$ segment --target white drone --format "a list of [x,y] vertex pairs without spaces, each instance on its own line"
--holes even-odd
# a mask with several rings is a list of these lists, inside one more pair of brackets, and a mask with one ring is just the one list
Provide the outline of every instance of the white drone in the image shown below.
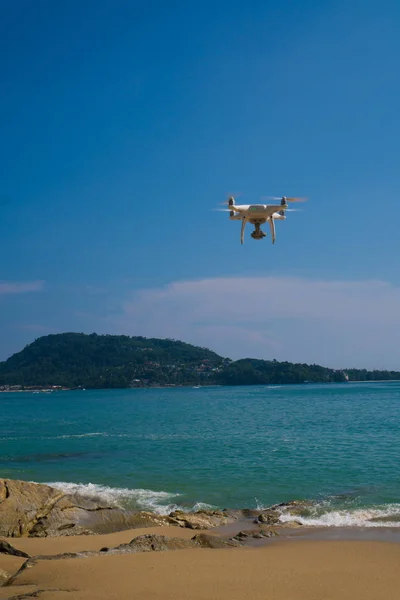
[[247,222],[252,224],[256,227],[250,236],[254,239],[263,239],[267,234],[260,229],[261,225],[267,222],[269,223],[272,241],[274,245],[276,237],[275,228],[275,220],[286,220],[285,211],[292,211],[296,209],[288,209],[288,202],[301,202],[306,200],[305,198],[267,197],[272,200],[280,200],[280,205],[274,205],[257,204],[247,205],[236,205],[234,197],[232,196],[223,204],[228,204],[229,209],[215,209],[230,213],[230,220],[242,220],[241,233],[241,244],[244,244],[244,233]]

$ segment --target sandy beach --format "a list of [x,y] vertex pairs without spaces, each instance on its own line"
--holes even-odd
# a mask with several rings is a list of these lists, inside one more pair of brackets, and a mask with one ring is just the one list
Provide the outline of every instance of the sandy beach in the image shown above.
[[[0,588],[0,599],[39,597],[43,600],[126,600],[136,598],[147,600],[189,598],[196,600],[242,600],[246,598],[266,598],[280,600],[335,600],[339,599],[394,600],[399,597],[400,581],[400,544],[376,541],[311,541],[298,538],[269,542],[258,548],[245,547],[221,549],[200,548],[128,554],[49,559],[41,558],[32,566],[22,571],[9,586]],[[68,552],[97,551],[104,546],[113,547],[144,534],[153,534],[190,539],[195,532],[186,529],[153,527],[103,535],[32,539],[28,538],[6,539],[16,547],[32,556],[54,555]],[[15,572],[27,559],[4,555],[0,556],[0,568],[10,573]]]

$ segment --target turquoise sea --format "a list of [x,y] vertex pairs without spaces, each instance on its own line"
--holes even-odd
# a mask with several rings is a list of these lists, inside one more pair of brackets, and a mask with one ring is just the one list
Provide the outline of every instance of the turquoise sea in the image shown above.
[[302,521],[311,525],[354,526],[400,526],[400,382],[324,385],[191,388],[35,393],[0,393],[0,477],[49,483],[65,489],[77,489],[87,495],[100,496],[117,505],[167,512],[177,507],[191,510],[203,507],[254,508],[296,499],[310,499],[315,504]]

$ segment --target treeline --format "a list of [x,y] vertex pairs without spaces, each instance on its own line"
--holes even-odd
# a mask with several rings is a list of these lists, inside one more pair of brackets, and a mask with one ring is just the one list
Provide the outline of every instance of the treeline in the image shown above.
[[287,362],[269,361],[254,359],[241,359],[226,366],[219,376],[220,381],[225,385],[246,385],[269,384],[297,384],[306,382],[311,383],[325,383],[342,382],[346,381],[345,375],[342,371],[338,371],[320,366],[294,363]]
[[369,371],[361,369],[335,370],[317,365],[261,360],[248,358],[235,361],[222,357],[213,351],[176,340],[125,336],[71,333],[42,336],[0,365],[0,386],[45,387],[52,386],[96,388],[122,388],[161,385],[248,385],[271,384],[328,383],[351,381],[400,379],[400,373],[391,371]]
[[349,380],[354,381],[366,381],[399,380],[400,378],[400,373],[396,371],[380,370],[374,370],[370,371],[363,369],[349,369],[345,371],[349,375]]

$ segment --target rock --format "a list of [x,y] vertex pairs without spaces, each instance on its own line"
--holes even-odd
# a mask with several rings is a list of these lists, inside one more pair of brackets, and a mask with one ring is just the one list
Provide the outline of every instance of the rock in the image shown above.
[[178,511],[173,512],[168,516],[162,516],[146,511],[130,511],[110,506],[98,499],[94,500],[75,494],[66,494],[62,491],[46,485],[3,479],[0,483],[0,535],[8,537],[19,537],[23,536],[38,537],[94,534],[100,534],[140,527],[172,525],[194,529],[207,529],[232,522],[236,519],[223,511],[200,511],[193,513]]
[[306,516],[310,514],[310,511],[308,507],[304,506],[300,506],[296,507],[290,507],[290,508],[287,512],[287,514],[289,514],[292,516]]
[[369,519],[368,518],[368,522],[373,522],[377,523],[382,522],[382,523],[395,522],[399,522],[400,520],[400,515],[388,515],[386,516],[373,517]]
[[138,552],[151,551],[157,551],[174,550],[192,547],[193,544],[188,540],[180,538],[169,537],[158,535],[145,534],[134,538],[129,544],[130,548]]
[[312,507],[315,503],[309,500],[293,500],[291,501],[284,502],[277,504],[276,504],[270,507],[270,509],[282,508],[297,507]]
[[260,533],[263,537],[267,537],[269,538],[274,537],[279,535],[275,528],[262,528],[260,529]]
[[260,514],[257,517],[254,522],[258,523],[262,523],[270,525],[274,525],[278,523],[279,523],[279,513],[276,513],[278,512],[271,510],[267,510],[269,511],[264,511]]
[[4,480],[0,480],[0,535],[11,537],[20,537],[28,534],[29,530],[34,526],[41,517],[45,517],[51,510],[54,505],[64,494],[60,491],[46,485],[37,485],[22,481]]
[[10,574],[5,571],[4,570],[0,568],[0,587],[9,579],[10,575]]
[[235,518],[230,516],[225,511],[215,511],[201,510],[193,513],[186,513],[182,511],[175,511],[171,513],[168,518],[169,523],[175,525],[186,528],[195,529],[209,529],[231,523],[235,521]]
[[296,528],[303,527],[303,525],[301,522],[293,520],[294,521],[288,521],[281,524],[280,525],[281,527],[286,528]]
[[296,511],[304,511],[312,504],[304,501],[296,501],[280,504],[263,511],[250,509],[236,510],[201,510],[194,512],[175,511],[166,516],[161,516],[147,511],[133,510],[129,511],[109,505],[98,498],[88,498],[79,494],[67,494],[60,490],[47,485],[14,480],[0,479],[0,536],[11,537],[38,537],[101,534],[141,527],[160,526],[175,526],[198,530],[207,530],[237,522],[245,522],[251,519],[258,524],[280,526],[280,516],[282,512],[292,514]]
[[241,531],[232,538],[229,538],[233,541],[238,541],[243,544],[249,543],[253,539],[260,539],[273,537],[279,534],[273,529],[257,528],[256,530],[250,530],[246,532],[245,531]]
[[6,554],[18,557],[29,558],[29,554],[26,553],[13,547],[12,545],[5,541],[0,541],[0,553]]
[[304,516],[310,513],[309,509],[313,507],[314,503],[310,501],[306,500],[294,500],[291,501],[275,505],[270,508],[273,510],[279,510],[280,512],[284,512],[294,516]]
[[7,587],[13,585],[17,577],[24,571],[29,568],[33,567],[36,563],[35,559],[33,558],[27,558],[17,571],[6,580],[3,583],[3,587]]
[[176,550],[200,547],[203,548],[211,548],[215,549],[231,547],[239,545],[236,541],[226,541],[217,536],[201,533],[203,534],[197,534],[189,540],[184,538],[174,537],[169,537],[161,535],[151,534],[146,534],[135,537],[129,543],[120,545],[112,548],[106,547],[101,548],[99,553],[118,554],[122,554],[142,552],[159,551]]
[[241,539],[246,538],[250,535],[249,534],[243,531],[241,531],[233,537],[237,538],[235,539]]
[[201,533],[203,534],[197,534],[190,540],[198,546],[205,548],[217,549],[237,546],[240,545],[238,541],[233,539],[229,540],[224,540],[219,537],[214,535],[207,534]]
[[77,494],[66,494],[62,491],[46,485],[14,480],[0,479],[0,536],[11,537],[38,537],[76,535],[81,535],[95,533],[105,533],[139,527],[144,527],[158,525],[170,525],[167,517],[162,517],[146,511],[128,511],[115,507],[110,506],[100,500],[92,500]]
[[256,518],[260,514],[260,510],[244,508],[245,509],[224,509],[223,513],[229,518],[233,521],[240,520],[247,520]]
[[113,548],[102,548],[101,552],[106,552],[110,554],[132,553],[141,552],[175,550],[194,547],[194,542],[183,538],[169,537],[152,534],[144,534],[132,539],[129,543],[120,545]]
[[240,511],[241,515],[242,516],[246,518],[253,518],[258,515],[259,511],[258,510],[245,508]]

